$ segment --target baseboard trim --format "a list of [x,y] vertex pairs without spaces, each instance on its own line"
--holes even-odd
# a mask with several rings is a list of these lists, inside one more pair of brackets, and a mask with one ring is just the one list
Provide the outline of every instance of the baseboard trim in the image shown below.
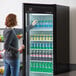
[[70,64],[70,71],[75,70],[76,70],[76,64]]

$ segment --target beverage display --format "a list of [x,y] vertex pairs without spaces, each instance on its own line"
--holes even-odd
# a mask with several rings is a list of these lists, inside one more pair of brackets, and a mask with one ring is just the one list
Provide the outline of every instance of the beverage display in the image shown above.
[[43,34],[34,34],[36,35],[31,35],[30,38],[30,40],[37,40],[41,41],[39,40],[43,41],[45,40],[48,41],[52,41],[53,40],[53,36],[52,36],[48,34],[49,35]]
[[53,42],[31,42],[30,47],[32,49],[53,49]]
[[[36,20],[37,18],[38,22],[35,26],[35,28],[33,28],[33,31],[31,28],[30,33],[30,38],[29,36],[30,40],[30,44],[29,42],[30,46],[30,61],[29,65],[30,65],[29,69],[32,74],[32,72],[35,73],[45,73],[49,74],[50,72],[51,76],[53,76],[53,18],[53,14],[30,14],[30,25],[35,18]],[[51,29],[52,29],[52,30],[48,30]],[[39,30],[40,28],[40,32]]]
[[49,74],[49,72],[53,73],[53,63],[51,62],[30,62],[30,71],[39,72],[48,72]]

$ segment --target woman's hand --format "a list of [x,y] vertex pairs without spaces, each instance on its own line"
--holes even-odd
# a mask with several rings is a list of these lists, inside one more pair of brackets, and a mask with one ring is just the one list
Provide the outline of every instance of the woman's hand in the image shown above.
[[22,53],[24,48],[26,47],[23,45],[17,50],[21,53]]
[[38,21],[36,20],[35,19],[32,23],[32,26],[35,26],[36,25]]

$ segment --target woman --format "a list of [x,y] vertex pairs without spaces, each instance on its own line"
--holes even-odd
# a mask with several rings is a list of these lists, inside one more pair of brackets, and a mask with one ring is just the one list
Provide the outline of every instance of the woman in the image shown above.
[[[19,54],[22,50],[23,48],[24,50],[24,45],[22,45],[18,50],[18,40],[15,32],[13,28],[13,27],[17,25],[16,15],[14,14],[9,14],[6,18],[6,19],[5,23],[6,27],[3,33],[4,37],[4,42],[5,40],[4,45],[5,52],[4,55],[4,64],[5,68],[4,72],[4,76],[19,76],[19,71],[20,65]],[[33,25],[31,28],[38,22],[36,20],[32,22],[32,26]],[[30,29],[28,28],[27,28],[28,30]]]

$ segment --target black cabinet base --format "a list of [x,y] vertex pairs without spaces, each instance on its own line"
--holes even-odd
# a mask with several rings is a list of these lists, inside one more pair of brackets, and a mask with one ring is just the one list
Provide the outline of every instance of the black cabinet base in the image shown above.
[[62,73],[69,72],[70,70],[70,65],[68,64],[64,65],[66,64],[58,64],[55,69],[54,74],[54,75]]

